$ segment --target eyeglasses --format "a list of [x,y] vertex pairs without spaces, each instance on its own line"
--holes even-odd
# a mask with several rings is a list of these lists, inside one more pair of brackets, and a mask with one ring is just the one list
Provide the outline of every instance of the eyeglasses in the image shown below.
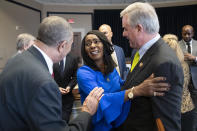
[[97,45],[101,43],[101,41],[97,39],[93,39],[91,42],[91,40],[85,41],[85,46],[89,46],[88,47],[92,45],[93,42],[96,46]]

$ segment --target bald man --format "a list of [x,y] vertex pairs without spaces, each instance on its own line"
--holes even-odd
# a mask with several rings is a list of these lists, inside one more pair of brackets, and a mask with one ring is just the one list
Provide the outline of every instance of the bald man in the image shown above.
[[122,79],[125,79],[127,75],[126,65],[125,61],[125,57],[124,52],[122,48],[118,46],[113,44],[112,41],[113,33],[110,26],[106,24],[104,24],[100,26],[99,29],[100,32],[103,32],[108,39],[111,44],[113,45],[114,51],[112,54],[112,57],[115,62],[117,65],[116,69]]
[[[197,41],[193,39],[194,34],[194,30],[192,26],[190,25],[186,25],[182,27],[182,40],[180,41],[179,42],[181,48],[184,54],[184,58],[187,63],[188,63],[190,67],[191,79],[189,86],[189,87],[193,101],[195,105],[195,109],[193,111],[185,113],[182,118],[183,123],[186,123],[185,128],[185,130],[183,126],[182,129],[184,131],[188,130],[188,125],[191,125],[192,121],[193,122],[192,129],[190,130],[195,131],[197,130],[197,80],[196,82],[197,78]],[[189,126],[190,127],[192,126]]]

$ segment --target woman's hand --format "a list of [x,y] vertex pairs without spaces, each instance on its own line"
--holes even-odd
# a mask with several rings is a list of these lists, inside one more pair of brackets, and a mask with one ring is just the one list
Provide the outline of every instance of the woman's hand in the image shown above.
[[166,91],[168,91],[170,88],[170,84],[165,82],[163,82],[167,79],[164,77],[154,77],[154,74],[151,74],[151,76],[145,80],[139,85],[131,88],[127,90],[126,89],[125,96],[125,100],[126,102],[129,98],[128,94],[130,93],[130,97],[132,96],[131,100],[132,99],[135,98],[133,97],[142,96],[164,96]]

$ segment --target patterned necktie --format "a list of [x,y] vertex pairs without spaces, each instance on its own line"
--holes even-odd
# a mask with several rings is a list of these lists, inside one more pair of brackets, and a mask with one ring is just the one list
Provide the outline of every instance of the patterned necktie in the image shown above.
[[188,49],[187,47],[188,53],[192,54],[191,53],[191,46],[189,42],[187,44],[186,42]]
[[134,57],[134,60],[133,60],[130,72],[132,72],[134,68],[137,64],[139,61],[140,56],[138,51],[137,51]]

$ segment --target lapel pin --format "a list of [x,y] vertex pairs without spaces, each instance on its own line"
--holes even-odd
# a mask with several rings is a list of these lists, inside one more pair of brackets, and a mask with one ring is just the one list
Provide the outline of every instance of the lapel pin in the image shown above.
[[142,61],[139,65],[139,67],[142,67],[143,65]]

